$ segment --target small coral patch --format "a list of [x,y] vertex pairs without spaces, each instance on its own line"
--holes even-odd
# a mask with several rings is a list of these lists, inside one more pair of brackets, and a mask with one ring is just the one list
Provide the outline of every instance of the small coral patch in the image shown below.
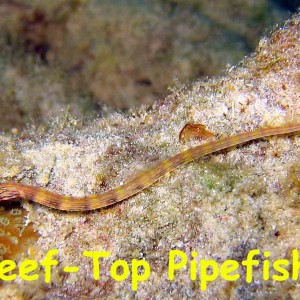
[[37,240],[38,235],[33,229],[32,225],[26,223],[27,215],[26,210],[21,207],[20,208],[20,204],[14,203],[9,204],[0,206],[0,260],[7,259],[18,260],[23,253],[25,253],[29,245]]

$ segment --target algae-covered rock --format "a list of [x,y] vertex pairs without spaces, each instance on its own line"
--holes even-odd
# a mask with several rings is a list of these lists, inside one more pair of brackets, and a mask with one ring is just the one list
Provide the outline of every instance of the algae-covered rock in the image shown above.
[[[52,298],[77,299],[148,299],[213,299],[234,299],[299,298],[297,283],[288,272],[273,268],[273,262],[280,259],[287,260],[280,266],[289,272],[295,251],[300,248],[299,195],[299,157],[300,137],[295,135],[262,139],[197,160],[176,170],[136,196],[108,208],[83,213],[61,212],[34,203],[22,202],[28,212],[28,218],[41,237],[23,257],[43,261],[50,250],[57,249],[57,265],[51,267],[51,283],[44,283],[47,268],[39,268],[35,271],[39,278],[30,282],[18,277],[15,281],[3,283],[1,295],[23,299],[48,299]],[[222,77],[197,82],[190,86],[177,86],[166,99],[156,102],[150,109],[142,108],[124,114],[116,113],[89,121],[65,115],[51,122],[49,126],[24,130],[8,142],[9,137],[2,135],[0,142],[7,152],[1,155],[1,169],[7,165],[7,170],[11,169],[14,161],[19,170],[10,178],[0,172],[1,183],[10,179],[60,193],[76,196],[98,193],[123,183],[142,168],[200,143],[194,140],[182,145],[178,138],[180,130],[188,122],[204,124],[208,130],[219,136],[227,136],[259,128],[299,121],[300,14],[298,14],[272,33],[269,38],[262,38],[254,54],[226,72]],[[229,281],[220,276],[208,283],[205,292],[203,273],[196,272],[202,259],[215,261],[208,273],[228,260],[235,260],[241,267],[228,275],[240,274],[239,278]],[[149,263],[151,275],[134,290],[131,275],[125,276],[136,265],[134,259]],[[177,271],[173,280],[168,277],[168,260],[172,249],[186,254],[187,266]],[[101,260],[100,278],[93,277],[93,261],[85,251],[107,251],[111,256]],[[246,267],[242,267],[251,250],[259,251],[250,283]],[[78,266],[78,272],[68,272],[65,266]],[[135,271],[143,274],[143,267]]]
[[[117,108],[126,109],[139,104],[151,104],[157,99],[167,95],[167,88],[174,85],[174,78],[185,81],[220,73],[227,64],[235,64],[254,48],[260,36],[266,28],[284,19],[287,14],[273,6],[267,0],[193,1],[156,1],[86,0],[42,0],[37,1],[19,0],[2,0],[0,6],[0,48],[17,49],[40,59],[40,64],[30,63],[26,71],[17,63],[10,63],[8,69],[10,75],[15,74],[18,86],[4,92],[4,103],[13,91],[14,106],[18,113],[36,119],[58,114],[59,106],[76,103],[75,107],[71,105],[73,112],[84,113],[87,106],[93,111],[104,103]],[[3,73],[4,85],[6,90],[6,72]],[[25,96],[21,100],[16,94],[21,93]],[[41,71],[38,75],[35,67]],[[29,92],[27,86],[31,87]]]

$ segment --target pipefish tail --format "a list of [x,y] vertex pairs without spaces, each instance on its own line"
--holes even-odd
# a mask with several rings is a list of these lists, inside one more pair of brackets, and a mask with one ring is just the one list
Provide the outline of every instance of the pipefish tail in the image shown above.
[[264,128],[231,136],[225,137],[188,149],[160,162],[155,166],[147,170],[124,184],[102,193],[98,195],[94,195],[83,197],[79,197],[63,196],[46,190],[42,188],[14,183],[6,183],[0,184],[0,201],[4,201],[18,199],[23,199],[30,200],[55,209],[67,211],[84,211],[97,209],[109,206],[126,199],[136,194],[150,186],[165,174],[174,170],[177,166],[185,164],[190,162],[197,158],[234,146],[250,141],[266,137],[277,135],[282,135],[295,132],[300,131],[300,123],[296,123],[272,128]]

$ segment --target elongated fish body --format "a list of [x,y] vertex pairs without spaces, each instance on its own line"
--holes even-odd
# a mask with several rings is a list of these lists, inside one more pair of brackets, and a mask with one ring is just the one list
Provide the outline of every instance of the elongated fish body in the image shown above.
[[211,141],[181,152],[160,162],[155,166],[147,170],[124,184],[102,193],[98,195],[92,195],[84,197],[73,197],[60,195],[46,190],[42,188],[16,183],[6,183],[0,184],[0,201],[13,200],[19,198],[33,201],[52,208],[60,210],[73,211],[84,211],[97,209],[109,206],[126,199],[136,194],[150,186],[167,173],[173,171],[176,167],[190,162],[197,158],[234,146],[250,141],[270,136],[287,134],[300,131],[300,123],[296,123],[272,128],[265,128],[230,136],[221,138],[217,140]]

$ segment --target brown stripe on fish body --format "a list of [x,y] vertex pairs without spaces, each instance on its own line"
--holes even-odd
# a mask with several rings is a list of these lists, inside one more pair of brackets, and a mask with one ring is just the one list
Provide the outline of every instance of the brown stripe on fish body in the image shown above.
[[117,187],[113,189],[102,193],[103,194],[92,196],[86,197],[88,198],[90,203],[89,204],[91,208],[91,209],[95,209],[104,207],[112,205],[122,200],[123,200],[116,190],[120,189]]
[[166,161],[162,161],[157,165],[141,174],[137,177],[124,185],[129,190],[130,190],[129,194],[131,196],[146,188],[155,182],[166,173],[167,173],[167,171],[164,165]]
[[[29,199],[34,201],[33,199],[36,194],[37,194],[40,189],[36,187],[32,187],[32,189],[30,186],[18,184],[15,186],[22,191],[24,195],[24,198]],[[44,191],[48,192],[49,191],[43,190]]]
[[32,190],[27,186],[23,186],[24,194],[25,192],[25,196],[24,198],[32,201],[46,205],[53,208],[60,209],[61,207],[62,200],[63,196],[58,195],[42,189],[36,188]]
[[140,176],[133,181],[132,181],[127,184],[125,184],[126,188],[126,189],[130,191],[130,195],[136,194],[137,193],[145,188],[146,186],[142,179],[141,180]]
[[70,208],[70,197],[68,196],[62,196],[51,193],[47,193],[49,194],[37,194],[36,197],[36,201],[42,204],[44,204],[56,209],[67,210]]
[[[212,141],[208,143],[200,145],[200,146],[195,147],[195,148],[199,147],[200,150],[195,158],[194,156],[193,159],[195,159],[197,157],[203,156],[211,153],[214,152],[218,143],[217,142],[216,144],[217,140],[213,140],[215,141]],[[201,149],[200,147],[201,146],[202,146]],[[193,150],[192,148],[191,150]]]
[[[113,189],[103,193],[104,194],[99,195],[101,196],[103,195],[103,197],[101,197],[100,202],[98,199],[98,204],[101,203],[101,207],[103,207],[103,203],[107,203],[106,204],[105,206],[114,204],[123,200],[125,198],[120,194],[121,190],[119,187],[117,187]],[[123,185],[122,187],[122,191],[124,189]],[[119,190],[117,193],[116,190]]]
[[61,208],[62,210],[79,211],[84,211],[88,210],[93,209],[93,203],[94,203],[91,198],[92,197],[81,197],[83,198],[69,197],[65,196],[63,200],[62,199]]
[[49,203],[49,207],[51,203],[51,207],[53,208],[55,208],[57,207],[56,202],[51,200],[51,193],[48,191],[43,189],[37,188],[31,189],[31,187],[29,186],[23,185],[25,186],[21,186],[21,188],[24,193],[24,199],[27,199],[36,202],[46,205]]
[[42,202],[46,200],[49,196],[49,192],[45,190],[41,189],[38,189],[40,190],[36,190],[33,194],[32,192],[31,195],[28,193],[26,193],[26,198],[31,198],[31,200],[38,202]]
[[106,204],[102,206],[111,205],[112,205],[122,200],[118,198],[117,198],[115,194],[111,192],[110,192],[104,201],[105,203]]
[[68,210],[78,210],[83,211],[90,210],[92,208],[92,204],[91,199],[90,197],[83,197],[85,198],[80,198],[78,202],[78,199],[73,199],[72,203],[71,204],[71,208]]
[[161,162],[157,167],[156,171],[157,175],[157,179],[158,179],[160,178],[166,174],[166,170],[163,168]]
[[63,208],[65,205],[63,198],[62,200],[63,196],[61,198],[57,199],[56,197],[52,197],[52,195],[50,194],[44,195],[44,197],[40,197],[43,195],[39,194],[41,195],[37,195],[30,200],[32,200],[34,201],[50,207],[56,209],[66,210]]
[[89,209],[95,209],[112,205],[125,199],[138,192],[133,192],[131,187],[129,186],[130,182],[126,183],[126,184],[118,186],[111,190],[105,192],[99,195],[94,195],[87,197],[86,198],[89,203]]

